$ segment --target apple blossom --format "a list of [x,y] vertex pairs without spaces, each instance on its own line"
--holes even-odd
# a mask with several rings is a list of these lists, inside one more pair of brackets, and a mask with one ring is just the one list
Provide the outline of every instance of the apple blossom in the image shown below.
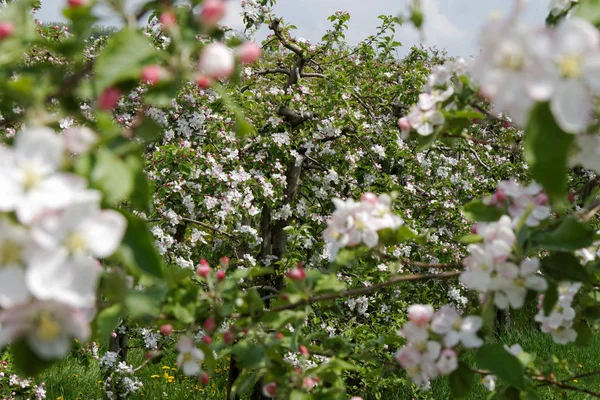
[[263,386],[263,391],[262,389],[263,395],[264,395],[268,397],[273,398],[277,395],[277,389],[278,385],[277,382],[270,382]]
[[431,324],[431,330],[436,333],[444,336],[443,340],[445,347],[455,347],[460,341],[466,348],[474,348],[479,347],[484,343],[477,335],[477,331],[482,327],[482,319],[477,316],[468,316],[463,319],[453,307],[446,305],[440,308],[433,316]]
[[233,74],[235,67],[235,62],[233,53],[231,49],[222,43],[216,42],[205,46],[201,53],[198,67],[201,73],[211,78],[219,79],[228,77]]
[[191,337],[185,336],[178,341],[177,346],[179,353],[177,360],[177,364],[178,368],[182,368],[184,375],[189,376],[197,376],[201,371],[200,364],[204,359],[204,353],[194,345],[194,341]]
[[87,127],[81,126],[71,127],[64,130],[62,134],[66,148],[73,154],[80,155],[89,151],[91,147],[95,145],[99,140],[97,134]]
[[523,306],[528,289],[542,292],[546,290],[548,285],[544,277],[537,274],[539,267],[539,260],[535,258],[523,260],[519,267],[514,264],[509,262],[500,264],[496,267],[497,275],[493,278],[489,289],[494,292],[494,302],[498,308],[505,309],[510,307],[517,309]]
[[157,65],[148,65],[150,66],[145,66],[142,70],[140,75],[140,79],[144,82],[146,82],[150,85],[155,85],[160,82],[161,79],[164,74],[163,68]]
[[419,326],[425,325],[429,323],[434,312],[432,305],[426,305],[416,304],[412,305],[408,308],[408,317],[411,322],[416,325]]

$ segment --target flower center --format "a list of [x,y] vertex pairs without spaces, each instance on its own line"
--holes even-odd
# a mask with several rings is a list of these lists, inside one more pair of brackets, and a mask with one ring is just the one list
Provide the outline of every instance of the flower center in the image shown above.
[[461,329],[462,324],[462,320],[461,318],[458,318],[453,322],[452,326],[455,331],[460,331]]
[[501,63],[502,67],[506,69],[514,71],[518,71],[522,69],[525,63],[525,57],[522,51],[512,48],[514,49],[508,49],[503,55]]
[[581,77],[581,57],[572,55],[573,56],[567,56],[562,58],[558,63],[559,69],[561,73],[564,78],[573,78],[573,79]]
[[68,237],[65,241],[65,247],[72,253],[84,252],[87,248],[85,237],[79,232],[75,232]]
[[60,334],[62,329],[59,324],[56,320],[50,313],[46,311],[42,311],[38,316],[36,322],[36,326],[34,331],[37,339],[43,342],[51,342],[55,340]]
[[2,266],[14,264],[18,264],[21,260],[22,246],[10,240],[6,240],[0,243],[0,266]]
[[23,186],[26,192],[30,190],[37,186],[40,182],[42,178],[42,174],[40,174],[34,167],[27,165],[29,166],[25,166],[23,170],[24,174]]

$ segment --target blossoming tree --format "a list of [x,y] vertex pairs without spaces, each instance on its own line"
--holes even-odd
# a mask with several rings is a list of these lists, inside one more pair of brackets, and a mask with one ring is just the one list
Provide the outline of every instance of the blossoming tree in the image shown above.
[[[495,311],[537,306],[532,319],[558,343],[588,345],[595,332],[598,309],[595,215],[599,208],[594,196],[574,198],[570,192],[593,171],[600,172],[596,101],[599,87],[600,36],[597,1],[553,2],[546,26],[526,27],[519,23],[520,1],[509,17],[492,16],[480,36],[481,54],[473,60],[452,59],[439,52],[414,48],[404,60],[396,60],[394,34],[400,18],[383,16],[377,32],[353,48],[343,42],[349,15],[339,12],[330,17],[332,26],[317,45],[293,36],[293,27],[272,13],[273,0],[243,1],[247,35],[265,23],[272,34],[260,45],[219,26],[228,4],[220,0],[191,1],[191,7],[176,7],[169,1],[149,1],[130,15],[119,0],[109,3],[123,19],[123,29],[94,38],[94,2],[71,0],[64,6],[69,29],[38,27],[30,13],[34,3],[22,0],[0,11],[0,113],[5,146],[0,148],[0,346],[7,347],[20,374],[33,375],[69,354],[75,342],[102,342],[106,397],[124,398],[142,387],[134,373],[173,351],[182,372],[206,384],[219,362],[230,355],[228,399],[252,392],[253,398],[342,399],[355,392],[352,381],[374,386],[379,375],[406,376],[424,391],[437,377],[447,377],[454,398],[469,395],[476,375],[481,375],[498,398],[535,397],[538,384],[599,397],[599,393],[558,379],[518,345],[504,346],[494,336]],[[148,352],[146,362],[133,368],[127,361],[127,336],[140,335]],[[411,20],[418,26],[423,18],[415,5]],[[138,21],[150,14],[149,24],[140,30]]]

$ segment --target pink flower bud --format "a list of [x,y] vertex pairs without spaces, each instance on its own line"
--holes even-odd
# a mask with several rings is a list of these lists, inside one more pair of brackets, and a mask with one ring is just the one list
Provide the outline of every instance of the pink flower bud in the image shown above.
[[211,270],[211,269],[208,262],[204,259],[203,258],[200,262],[196,272],[200,277],[205,278],[210,274]]
[[304,269],[301,265],[297,265],[299,266],[293,268],[288,272],[287,276],[292,280],[296,281],[300,281],[306,278],[306,273]]
[[265,396],[273,398],[277,395],[277,389],[278,385],[277,382],[271,382],[263,386],[263,393]]
[[374,204],[378,204],[379,200],[377,195],[373,193],[369,192],[362,194],[360,201],[363,202]]
[[411,127],[410,123],[406,117],[403,117],[399,119],[397,123],[399,128],[404,132],[410,131]]
[[117,337],[117,333],[116,332],[112,332],[111,335],[112,338],[116,338]]
[[151,66],[146,66],[142,69],[141,73],[140,78],[143,82],[147,82],[150,85],[154,85],[158,83],[163,75],[163,70],[160,66],[156,65],[149,65]]
[[215,321],[212,317],[208,317],[203,324],[203,329],[208,332],[211,332],[215,330],[217,326]]
[[538,205],[542,206],[547,204],[548,202],[548,198],[546,194],[544,193],[540,193],[536,196],[535,201],[535,203]]
[[221,266],[221,267],[225,269],[229,267],[230,263],[230,258],[226,256],[224,256],[220,258],[219,262]]
[[302,388],[308,391],[309,391],[313,389],[316,383],[312,378],[308,377],[306,377],[303,381]]
[[570,193],[568,196],[568,200],[570,203],[574,203],[576,197],[574,193]]
[[233,54],[230,48],[221,43],[216,42],[206,45],[203,49],[200,56],[199,66],[200,72],[214,79],[229,77],[233,74],[235,67],[235,62]]
[[166,28],[171,28],[177,25],[177,18],[174,12],[170,11],[165,11],[164,13],[160,15],[159,20],[160,23]]
[[254,63],[261,56],[262,50],[260,46],[253,42],[249,42],[240,46],[238,50],[238,54],[239,60],[243,63],[247,64]]
[[203,7],[200,15],[202,22],[208,25],[215,25],[225,16],[226,12],[226,2],[222,0],[204,0]]
[[278,340],[282,340],[284,337],[283,333],[279,332],[277,332],[276,337]]
[[213,341],[211,336],[209,335],[205,335],[202,339],[203,342],[208,345],[212,344],[212,340]]
[[299,348],[299,350],[302,356],[307,357],[309,356],[309,352],[307,348],[303,345],[300,345]]
[[98,100],[98,107],[103,110],[110,111],[114,109],[118,103],[121,97],[121,93],[119,89],[115,87],[110,87],[106,89],[100,96]]
[[496,200],[501,203],[505,202],[507,198],[506,194],[505,193],[502,189],[497,189],[494,195],[495,195]]
[[173,326],[170,324],[164,324],[160,326],[160,331],[162,335],[169,336],[173,331]]
[[428,324],[432,317],[434,311],[432,305],[427,305],[415,304],[408,307],[408,317],[410,321],[414,324],[418,326],[423,326]]
[[80,7],[84,5],[85,0],[67,0],[67,5],[68,3],[69,7],[74,8]]
[[476,224],[472,226],[471,229],[471,233],[473,234],[477,234],[478,232],[478,227]]

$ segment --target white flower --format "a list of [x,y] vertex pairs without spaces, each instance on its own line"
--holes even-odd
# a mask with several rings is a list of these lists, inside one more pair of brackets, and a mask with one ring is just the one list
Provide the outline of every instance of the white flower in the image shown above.
[[496,384],[496,379],[497,379],[495,375],[487,375],[483,377],[481,382],[486,389],[491,392],[495,390]]
[[429,336],[429,332],[425,326],[418,325],[412,322],[406,322],[403,326],[400,332],[402,336],[406,338],[409,342],[414,343],[421,343],[426,342]]
[[0,308],[7,308],[28,302],[30,298],[29,292],[25,284],[25,273],[24,269],[31,257],[34,245],[27,231],[20,226],[14,224],[1,217],[0,222]]
[[50,209],[57,209],[65,206],[69,202],[73,192],[86,186],[85,179],[65,174],[55,174],[62,160],[64,149],[63,141],[51,129],[41,127],[26,130],[21,132],[16,136],[14,145],[11,149],[5,148],[0,148],[0,194],[0,211],[15,211],[20,222],[27,224],[43,211]]
[[472,244],[467,246],[470,256],[466,257],[463,261],[465,269],[461,274],[459,279],[468,288],[482,292],[487,291],[490,285],[494,268],[493,253],[487,250],[487,247],[479,244]]
[[511,346],[504,345],[504,348],[510,353],[516,357],[518,357],[523,351],[522,347],[518,344],[514,344]]
[[229,77],[234,72],[235,62],[233,51],[228,47],[221,43],[215,42],[205,46],[200,56],[199,69],[203,74],[213,78],[222,78]]
[[509,306],[516,309],[523,307],[528,288],[543,293],[547,288],[547,282],[542,276],[537,274],[539,267],[539,259],[533,259],[526,259],[522,261],[519,267],[511,263],[504,263],[497,266],[496,268],[498,275],[494,277],[490,287],[494,292],[494,302],[498,308],[505,309]]
[[593,95],[600,92],[600,34],[594,26],[582,18],[570,18],[562,21],[553,34],[550,44],[546,50],[549,61],[554,64],[554,68],[548,71],[544,77],[546,88],[534,99],[539,100],[550,100],[550,105],[557,123],[565,131],[571,133],[579,133],[584,132],[592,121],[593,101]]
[[600,174],[600,135],[596,134],[591,135],[578,135],[576,138],[576,144],[578,151],[575,155],[572,156],[571,162],[574,164],[580,164],[584,167],[592,170]]
[[[407,120],[409,121],[411,127],[417,131],[417,133],[423,136],[430,136],[434,131],[434,127],[441,125],[445,122],[444,116],[441,112],[435,109],[430,109],[424,110],[417,106],[412,109],[407,116]],[[426,103],[425,105],[430,105]]]
[[486,245],[486,249],[491,252],[494,262],[501,262],[507,259],[510,254],[511,254],[513,245],[516,241],[516,237],[512,227],[512,219],[505,215],[500,218],[500,221],[487,224],[480,224],[478,227],[478,232],[483,238]]
[[178,368],[183,368],[183,373],[187,376],[196,376],[201,372],[200,364],[204,359],[204,353],[194,345],[194,340],[190,337],[182,337],[177,344],[177,348],[179,352],[177,362]]
[[484,343],[477,335],[477,331],[482,327],[482,318],[475,316],[469,316],[462,318],[454,308],[445,304],[434,314],[431,325],[431,330],[436,333],[444,336],[443,342],[446,347],[455,347],[460,341],[466,348],[474,348],[479,347]]
[[445,349],[440,352],[440,357],[436,364],[437,369],[440,374],[441,375],[445,376],[450,374],[457,369],[458,365],[458,361],[457,354],[454,350],[450,349]]
[[0,347],[5,347],[8,343],[23,337],[32,350],[41,358],[48,360],[58,359],[67,355],[71,348],[74,338],[83,341],[88,340],[90,335],[89,325],[86,317],[82,311],[70,308],[62,304],[54,302],[33,302],[25,306],[11,308],[0,312]]

